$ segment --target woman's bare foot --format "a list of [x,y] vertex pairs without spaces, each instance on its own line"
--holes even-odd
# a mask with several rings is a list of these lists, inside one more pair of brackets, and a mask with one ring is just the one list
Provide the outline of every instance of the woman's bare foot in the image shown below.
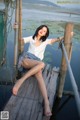
[[46,105],[45,103],[44,109],[44,113],[46,117],[50,117],[52,115],[49,103],[47,103]]
[[19,89],[21,85],[19,79],[15,84],[12,90],[12,93],[15,95],[17,95]]

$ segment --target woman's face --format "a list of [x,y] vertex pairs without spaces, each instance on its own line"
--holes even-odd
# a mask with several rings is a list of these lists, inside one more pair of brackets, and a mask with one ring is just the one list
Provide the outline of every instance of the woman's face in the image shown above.
[[47,32],[47,28],[45,27],[44,27],[38,31],[38,34],[40,37],[45,36]]

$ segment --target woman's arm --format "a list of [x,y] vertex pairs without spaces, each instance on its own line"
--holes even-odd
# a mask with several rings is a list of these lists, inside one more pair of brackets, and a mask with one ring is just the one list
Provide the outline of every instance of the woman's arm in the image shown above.
[[23,43],[26,43],[30,42],[31,39],[32,41],[32,36],[28,36],[30,37],[25,37],[21,39],[25,42]]
[[48,44],[52,44],[56,42],[58,42],[64,39],[64,36],[56,38],[55,38],[48,40]]
[[[58,42],[64,39],[64,36],[60,36],[62,37],[54,38],[48,41],[48,44],[52,44],[56,42]],[[75,32],[71,32],[71,37],[73,37],[74,33]]]
[[58,42],[64,39],[64,36],[60,37],[52,39],[51,40],[51,44],[56,43],[54,42]]
[[22,38],[18,40],[21,41],[23,45],[26,43],[30,42],[31,38],[30,40],[31,37],[24,37],[26,38]]

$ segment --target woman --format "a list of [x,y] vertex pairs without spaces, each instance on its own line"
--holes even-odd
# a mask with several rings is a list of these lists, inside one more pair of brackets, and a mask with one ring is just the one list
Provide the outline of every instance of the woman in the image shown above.
[[35,32],[36,33],[32,36],[24,38],[24,43],[25,43],[29,42],[30,44],[27,52],[25,53],[20,57],[18,66],[19,68],[23,67],[24,68],[28,68],[29,70],[26,74],[17,81],[13,88],[13,94],[16,95],[17,95],[17,93],[20,87],[25,80],[29,77],[33,75],[35,75],[36,78],[38,82],[40,90],[42,94],[44,101],[44,112],[46,116],[50,116],[52,115],[49,104],[49,100],[48,99],[46,87],[44,81],[42,74],[42,70],[45,66],[44,62],[40,61],[42,60],[44,56],[44,52],[46,47],[46,45],[51,44],[52,44],[59,41],[63,39],[63,37],[52,39],[47,39],[47,38],[49,35],[49,30],[47,26],[46,25],[42,25],[40,26],[39,26]]

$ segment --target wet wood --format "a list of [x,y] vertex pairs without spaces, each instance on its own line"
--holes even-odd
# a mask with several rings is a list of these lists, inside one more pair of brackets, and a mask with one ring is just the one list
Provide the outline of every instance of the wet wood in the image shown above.
[[[70,62],[72,51],[72,38],[71,33],[73,30],[73,23],[67,23],[66,26],[64,36],[64,44],[68,57],[68,58]],[[64,54],[63,49],[62,52],[62,59],[61,63],[60,72],[59,82],[58,89],[57,96],[61,98],[62,96],[64,86],[66,74],[67,68],[67,66]]]
[[[40,92],[36,78],[33,76],[31,77],[22,84],[21,88],[20,88],[17,96],[12,95],[10,99],[6,105],[4,110],[10,111],[9,112],[10,116],[10,120],[46,120],[46,117],[44,115],[44,111],[43,113],[44,109],[43,98]],[[57,80],[59,72],[59,69],[57,68],[53,68],[53,69],[48,65],[47,64],[43,72],[43,75],[47,89],[49,101],[50,101],[50,106],[52,110],[52,108],[53,104],[56,91]]]

